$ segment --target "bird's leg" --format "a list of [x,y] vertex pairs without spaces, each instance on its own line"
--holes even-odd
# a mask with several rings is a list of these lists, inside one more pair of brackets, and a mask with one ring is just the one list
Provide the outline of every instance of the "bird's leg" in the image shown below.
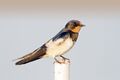
[[[66,63],[66,61],[70,62],[70,60],[69,59],[64,57],[61,55],[59,56],[54,57],[55,61],[59,63],[59,64]],[[59,59],[56,58],[59,57]]]
[[69,59],[64,57],[61,55],[60,56],[64,61],[65,63],[65,60],[71,61]]
[[55,61],[61,64],[62,62],[59,61],[59,59],[58,61],[56,57],[54,57]]

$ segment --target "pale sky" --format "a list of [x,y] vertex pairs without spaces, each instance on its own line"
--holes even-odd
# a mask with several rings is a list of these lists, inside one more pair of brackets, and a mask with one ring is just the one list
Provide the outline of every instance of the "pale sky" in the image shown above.
[[60,31],[69,20],[74,19],[80,20],[82,23],[86,25],[81,31],[77,42],[72,50],[68,52],[65,56],[69,58],[70,58],[71,62],[70,75],[71,73],[71,80],[120,80],[120,49],[119,51],[120,45],[120,36],[119,38],[120,30],[120,14],[120,5],[120,1],[114,0],[109,1],[109,0],[104,1],[104,0],[97,1],[93,0],[89,1],[86,0],[82,1],[77,0],[71,1],[64,0],[56,1],[39,1],[35,0],[31,1],[25,0],[18,1],[12,0],[5,0],[0,2],[0,57],[0,80],[53,80],[54,78],[54,64],[53,66],[54,59],[50,58],[43,59],[21,66],[15,66],[13,60],[26,54],[34,50],[39,47],[45,42],[47,41]]

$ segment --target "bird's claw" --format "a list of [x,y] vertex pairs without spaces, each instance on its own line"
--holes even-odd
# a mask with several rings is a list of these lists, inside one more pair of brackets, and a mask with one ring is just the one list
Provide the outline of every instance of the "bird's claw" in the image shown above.
[[56,62],[60,64],[70,63],[70,59],[66,58],[62,56],[59,56],[63,59],[61,60],[59,60],[55,58],[55,62],[54,63]]

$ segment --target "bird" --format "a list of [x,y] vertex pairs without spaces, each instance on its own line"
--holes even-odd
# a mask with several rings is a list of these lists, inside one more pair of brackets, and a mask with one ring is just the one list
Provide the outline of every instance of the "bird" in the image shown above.
[[22,65],[36,60],[47,57],[52,57],[56,61],[60,63],[60,62],[57,58],[57,57],[61,57],[63,60],[64,61],[66,60],[64,59],[69,59],[67,58],[65,58],[63,55],[71,49],[74,45],[78,38],[79,34],[80,31],[83,26],[86,26],[83,24],[78,20],[70,20],[65,26],[59,33],[49,40],[44,44],[40,47],[36,49],[32,52],[24,56],[17,59],[18,61],[14,64],[17,65]]

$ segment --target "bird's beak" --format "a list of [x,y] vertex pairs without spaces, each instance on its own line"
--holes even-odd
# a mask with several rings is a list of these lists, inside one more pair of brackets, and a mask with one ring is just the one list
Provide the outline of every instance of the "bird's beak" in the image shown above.
[[81,27],[85,27],[85,25],[83,24],[81,24]]

